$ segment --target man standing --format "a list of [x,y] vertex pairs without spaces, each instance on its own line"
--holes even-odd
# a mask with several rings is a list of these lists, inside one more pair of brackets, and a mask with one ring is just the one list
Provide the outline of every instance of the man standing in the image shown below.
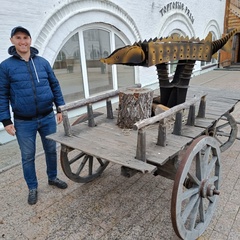
[[[64,105],[64,101],[59,83],[48,61],[38,55],[38,50],[31,46],[31,36],[28,30],[20,26],[12,28],[10,40],[13,46],[8,49],[8,53],[12,56],[5,60],[0,65],[0,120],[8,133],[13,136],[16,134],[17,140],[20,148],[22,161],[23,174],[29,190],[28,199],[28,203],[31,205],[37,202],[38,193],[37,189],[38,185],[35,166],[36,136],[38,131],[40,135],[45,154],[48,180],[48,184],[63,189],[68,188],[66,183],[57,178],[57,162],[56,141],[46,139],[46,136],[56,132],[56,121],[53,109],[53,102],[58,110],[59,105]],[[62,114],[57,110],[57,122],[62,123]],[[9,104],[11,104],[14,120],[14,125],[11,119]]]

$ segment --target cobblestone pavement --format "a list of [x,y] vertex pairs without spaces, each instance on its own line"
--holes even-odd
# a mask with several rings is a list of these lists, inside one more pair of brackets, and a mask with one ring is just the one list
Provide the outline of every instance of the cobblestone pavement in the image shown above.
[[[27,204],[28,191],[23,178],[21,166],[19,162],[19,153],[16,141],[0,146],[1,157],[0,162],[0,239],[17,240],[50,240],[54,239],[61,240],[144,240],[175,240],[179,239],[175,234],[172,227],[170,210],[173,181],[159,176],[137,174],[130,178],[126,178],[120,175],[120,166],[116,164],[110,164],[99,179],[87,184],[74,183],[64,175],[59,163],[59,177],[67,182],[69,186],[66,190],[60,190],[48,185],[45,170],[45,162],[39,146],[36,162],[37,172],[39,183],[39,199],[36,205],[31,206]],[[222,179],[220,200],[209,227],[199,239],[220,240],[235,240],[240,239],[240,141],[235,141],[231,148],[222,153]],[[190,83],[225,89],[231,86],[236,90],[240,88],[240,77],[239,72],[217,71],[210,72],[193,78]],[[238,103],[233,114],[236,120],[240,120],[240,107]]]

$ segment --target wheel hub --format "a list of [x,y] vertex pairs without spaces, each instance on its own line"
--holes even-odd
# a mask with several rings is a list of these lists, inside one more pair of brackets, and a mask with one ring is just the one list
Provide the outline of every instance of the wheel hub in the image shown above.
[[208,179],[204,179],[201,183],[200,188],[200,196],[204,198],[211,197],[214,195],[219,195],[220,193],[220,191],[216,189],[216,188],[213,184],[209,183]]

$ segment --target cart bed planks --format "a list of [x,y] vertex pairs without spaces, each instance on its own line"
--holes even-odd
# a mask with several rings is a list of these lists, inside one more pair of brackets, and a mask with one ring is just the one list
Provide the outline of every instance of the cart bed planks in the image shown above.
[[[153,173],[156,169],[156,167],[152,165],[139,160],[135,159],[135,147],[131,146],[127,141],[124,145],[123,139],[118,142],[114,141],[114,137],[116,140],[116,134],[112,134],[112,139],[106,139],[102,132],[98,130],[99,126],[98,127],[90,128],[86,131],[82,130],[80,135],[76,134],[73,127],[73,135],[69,137],[70,136],[65,136],[65,134],[61,132],[51,135],[47,138],[49,138],[64,145],[84,152],[90,155],[101,158],[108,161],[119,164],[123,166],[135,169],[143,173]],[[79,133],[78,129],[76,132]],[[122,150],[125,148],[125,151]]]

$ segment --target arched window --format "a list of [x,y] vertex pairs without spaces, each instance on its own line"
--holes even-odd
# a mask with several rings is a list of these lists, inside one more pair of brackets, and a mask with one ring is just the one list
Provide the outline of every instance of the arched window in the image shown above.
[[[74,101],[104,92],[118,89],[120,87],[129,86],[135,83],[134,67],[119,65],[107,65],[100,62],[100,58],[104,58],[111,54],[115,49],[126,45],[127,40],[113,27],[97,27],[95,25],[82,28],[75,32],[67,41],[59,52],[54,64],[54,71],[60,83],[63,93],[66,102]],[[65,57],[59,57],[63,55]]]

